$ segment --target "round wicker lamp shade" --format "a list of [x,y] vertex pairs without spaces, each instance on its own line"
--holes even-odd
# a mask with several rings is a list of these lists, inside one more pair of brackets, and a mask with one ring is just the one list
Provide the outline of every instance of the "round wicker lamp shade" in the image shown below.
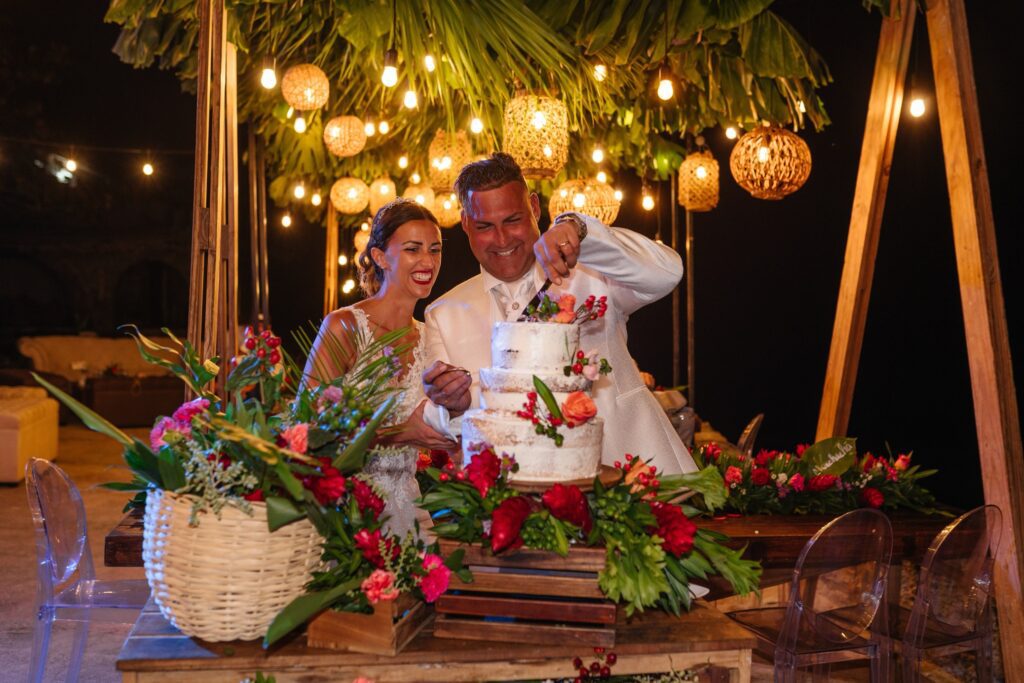
[[323,136],[324,142],[330,152],[339,157],[350,157],[362,151],[367,141],[363,121],[353,116],[339,116],[331,119],[325,124]]
[[439,224],[443,228],[448,228],[453,227],[461,222],[461,206],[455,193],[448,193],[439,195],[435,197],[432,210]]
[[388,177],[384,176],[373,181],[369,187],[369,201],[370,213],[374,215],[386,204],[396,198],[397,195],[395,183]]
[[352,177],[345,177],[335,182],[330,191],[330,198],[335,209],[344,214],[357,214],[366,209],[369,201],[369,189],[363,180]]
[[569,211],[574,211],[594,217],[607,225],[612,225],[620,209],[620,202],[615,199],[613,188],[607,184],[590,178],[570,180],[560,185],[554,192],[549,202],[549,213],[552,220],[561,213]]
[[798,190],[806,181],[810,174],[812,163],[809,147],[799,136],[783,128],[772,126],[761,126],[747,133],[738,140],[730,156],[730,168],[735,181],[755,198],[778,200]]
[[719,165],[709,151],[698,151],[688,155],[679,168],[678,183],[679,192],[678,203],[689,211],[700,212],[706,212],[716,207],[719,199]]
[[429,172],[430,184],[437,191],[449,192],[453,188],[454,182],[463,166],[470,162],[472,154],[471,147],[466,133],[462,131],[452,134],[442,130],[437,130],[428,152],[430,161]]
[[560,101],[550,97],[534,95],[517,95],[509,101],[504,113],[504,129],[503,150],[512,156],[520,166],[525,177],[531,179],[549,179],[554,177],[567,161],[568,153],[568,118],[566,106]]
[[329,82],[327,76],[319,67],[308,63],[294,66],[288,69],[283,77],[281,84],[281,92],[286,102],[297,110],[302,111],[317,109],[324,106],[327,102],[329,93]]
[[407,187],[402,196],[407,199],[411,199],[428,208],[433,206],[435,198],[435,191],[428,185],[422,183],[420,184],[412,184]]

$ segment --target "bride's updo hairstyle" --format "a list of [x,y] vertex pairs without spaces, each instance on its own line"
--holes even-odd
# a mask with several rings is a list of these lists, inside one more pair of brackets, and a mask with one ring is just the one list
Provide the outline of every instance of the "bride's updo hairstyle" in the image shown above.
[[390,239],[396,230],[407,222],[418,220],[426,220],[438,227],[438,221],[431,211],[414,200],[400,197],[383,206],[374,216],[366,249],[358,256],[358,264],[360,279],[360,287],[366,296],[372,296],[379,291],[384,279],[384,270],[372,260],[371,254],[374,247],[384,251]]

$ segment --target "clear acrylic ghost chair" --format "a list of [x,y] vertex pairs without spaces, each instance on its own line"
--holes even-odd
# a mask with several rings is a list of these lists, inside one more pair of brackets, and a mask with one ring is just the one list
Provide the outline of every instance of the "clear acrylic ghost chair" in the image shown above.
[[991,600],[993,589],[993,568],[1001,537],[1002,517],[1000,509],[993,505],[985,505],[965,513],[945,527],[933,540],[922,562],[917,592],[912,610],[901,609],[899,613],[899,630],[894,635],[903,634],[902,643],[895,644],[902,655],[903,681],[921,681],[921,662],[926,655],[937,657],[970,650],[976,650],[977,681],[993,681],[992,660],[992,627]]
[[757,635],[759,651],[774,660],[774,681],[797,681],[797,668],[811,667],[814,680],[828,680],[830,664],[855,659],[869,659],[872,681],[887,681],[891,648],[887,636],[886,584],[892,549],[892,528],[886,516],[876,510],[860,509],[843,514],[822,527],[805,545],[795,567],[787,605],[731,612],[727,615]]
[[77,681],[91,620],[119,623],[132,623],[150,596],[146,580],[96,581],[88,539],[84,505],[78,489],[63,471],[53,463],[40,459],[32,459],[26,466],[26,484],[29,506],[35,527],[38,583],[37,588],[37,614],[29,682],[41,682],[43,677],[53,622],[59,620],[76,622],[73,644],[66,680]]

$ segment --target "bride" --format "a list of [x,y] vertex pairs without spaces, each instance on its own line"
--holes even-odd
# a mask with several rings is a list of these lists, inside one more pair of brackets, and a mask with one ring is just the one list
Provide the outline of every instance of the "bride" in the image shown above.
[[[413,310],[418,301],[429,296],[441,263],[441,235],[436,218],[428,209],[411,200],[399,198],[382,207],[374,217],[367,246],[359,258],[360,286],[367,297],[352,305],[335,310],[326,316],[311,350],[304,373],[308,385],[316,386],[318,376],[339,377],[349,370],[350,366],[338,367],[334,362],[336,355],[328,352],[326,339],[340,340],[352,358],[363,346],[386,334],[402,328],[409,330],[394,346],[408,348],[400,357],[401,370],[392,380],[392,386],[398,390],[396,405],[384,425],[392,427],[377,439],[376,445],[396,447],[399,453],[373,455],[364,470],[386,496],[386,529],[402,537],[413,529],[417,511],[413,502],[419,493],[415,478],[417,453],[421,449],[456,449],[458,444],[432,428],[422,419],[425,402],[421,379],[424,368],[423,323],[413,319]],[[470,381],[468,374],[451,393],[468,393]]]

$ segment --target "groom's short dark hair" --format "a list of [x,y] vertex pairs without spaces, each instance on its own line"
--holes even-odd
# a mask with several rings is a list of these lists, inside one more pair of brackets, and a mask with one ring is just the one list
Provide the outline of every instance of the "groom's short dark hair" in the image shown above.
[[466,165],[462,168],[455,182],[455,189],[462,207],[467,207],[470,192],[495,189],[511,182],[519,182],[526,189],[526,181],[519,166],[511,155],[501,152],[495,152],[488,158],[473,162]]

